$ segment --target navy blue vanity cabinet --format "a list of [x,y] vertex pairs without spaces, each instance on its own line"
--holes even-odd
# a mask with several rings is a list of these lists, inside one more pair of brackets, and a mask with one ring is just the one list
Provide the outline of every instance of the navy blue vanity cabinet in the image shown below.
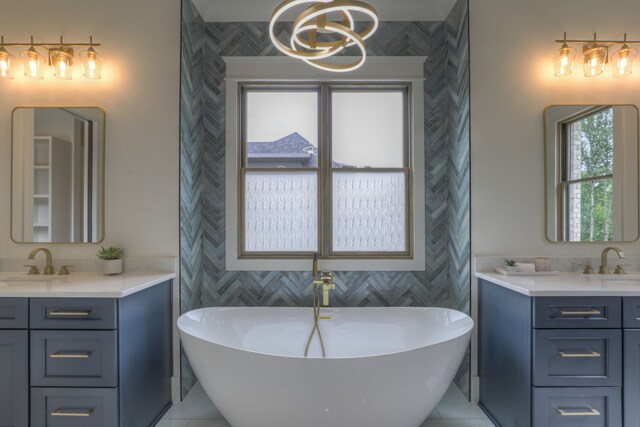
[[624,342],[624,422],[625,427],[640,427],[640,297],[626,297],[623,302]]
[[28,300],[20,298],[0,298],[0,427],[28,427],[29,423],[28,350]]
[[[637,379],[630,379],[626,363],[634,363],[637,376],[640,365],[640,335],[623,329],[623,300],[619,297],[529,297],[488,281],[479,279],[479,353],[480,405],[498,427],[621,427],[623,423],[623,389],[625,402],[634,395],[626,389],[629,383],[636,384],[635,407],[640,406],[640,390]],[[634,413],[636,424],[625,424],[640,427],[639,417]],[[635,351],[635,362],[629,354]],[[630,338],[637,339],[634,347]]]
[[169,281],[119,299],[87,298],[30,298],[30,404],[31,427],[143,427],[155,425],[171,404],[172,340],[171,282]]

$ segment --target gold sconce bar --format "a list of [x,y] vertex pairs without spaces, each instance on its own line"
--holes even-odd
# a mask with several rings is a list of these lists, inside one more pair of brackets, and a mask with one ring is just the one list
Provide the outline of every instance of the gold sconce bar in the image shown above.
[[[90,79],[101,79],[103,57],[95,51],[95,47],[103,46],[101,43],[94,43],[92,35],[88,43],[82,42],[66,42],[61,35],[59,42],[35,42],[32,35],[29,42],[4,42],[4,36],[0,36],[0,79],[10,80],[14,78],[17,66],[16,57],[9,52],[6,48],[19,47],[28,47],[28,49],[21,51],[19,55],[25,77],[40,80],[44,79],[44,70],[47,64],[52,67],[54,77],[66,80],[71,80],[76,56],[74,48],[86,48],[78,55],[82,66],[83,75]],[[38,48],[46,50],[46,55],[40,53]]]
[[[561,48],[556,50],[553,55],[554,68],[556,77],[563,77],[572,74],[574,63],[576,56],[576,49],[569,44],[577,44],[582,45],[582,51],[584,75],[587,77],[594,77],[603,73],[607,65],[611,64],[613,77],[623,77],[632,74],[638,54],[638,50],[634,47],[628,45],[640,44],[640,40],[628,40],[626,32],[623,40],[598,39],[595,32],[593,39],[567,39],[565,31],[564,38],[555,40],[556,43],[562,43]],[[621,47],[611,54],[610,49],[618,45]]]

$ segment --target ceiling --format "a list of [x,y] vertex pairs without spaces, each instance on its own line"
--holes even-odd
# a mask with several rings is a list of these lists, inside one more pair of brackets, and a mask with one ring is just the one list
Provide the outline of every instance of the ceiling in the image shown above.
[[[252,21],[263,22],[268,21],[273,11],[282,0],[191,0],[206,22],[245,22]],[[457,0],[364,0],[377,9],[380,21],[442,21],[447,17]]]

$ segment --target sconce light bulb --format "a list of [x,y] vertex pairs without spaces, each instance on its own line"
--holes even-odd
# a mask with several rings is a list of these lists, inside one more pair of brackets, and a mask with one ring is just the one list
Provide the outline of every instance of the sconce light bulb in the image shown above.
[[574,62],[576,54],[575,49],[570,47],[565,43],[564,43],[561,48],[555,51],[553,57],[555,72],[556,77],[562,77],[570,75],[573,71]]
[[612,61],[615,65],[613,76],[616,77],[623,77],[632,74],[633,70],[638,54],[638,50],[635,48],[631,48],[625,43],[618,51],[613,53],[612,57]]

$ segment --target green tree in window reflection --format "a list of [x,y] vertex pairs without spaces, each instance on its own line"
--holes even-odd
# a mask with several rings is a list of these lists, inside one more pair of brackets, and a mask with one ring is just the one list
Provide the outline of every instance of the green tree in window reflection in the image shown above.
[[581,185],[581,241],[613,241],[612,207],[613,203],[613,178],[603,176],[613,175],[613,108],[608,108],[595,114],[589,115],[578,122],[581,129],[581,178],[603,177],[603,178],[586,182]]

